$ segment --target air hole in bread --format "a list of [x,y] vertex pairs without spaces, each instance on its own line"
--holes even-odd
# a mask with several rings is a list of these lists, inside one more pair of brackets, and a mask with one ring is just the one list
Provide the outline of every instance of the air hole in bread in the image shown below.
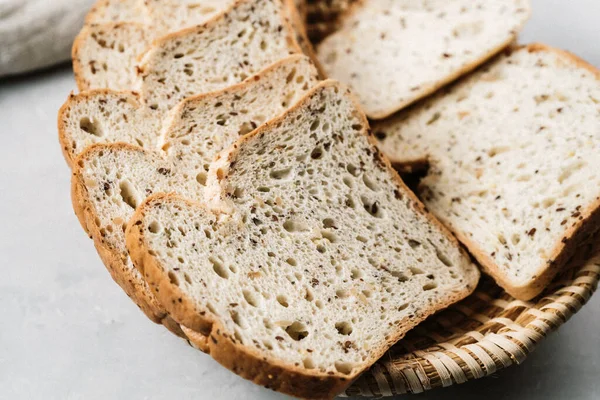
[[120,190],[120,195],[123,201],[133,209],[137,208],[141,200],[139,195],[136,189],[131,182],[126,180],[121,182],[119,186]]
[[171,284],[174,285],[179,286],[179,282],[178,278],[173,271],[169,271],[168,273],[168,277]]
[[351,334],[353,330],[351,322],[343,321],[342,322],[338,322],[334,325],[337,331],[340,335],[344,335],[347,336]]
[[406,275],[398,271],[393,271],[392,270],[391,275],[398,279],[399,282],[406,282],[410,279]]
[[243,329],[245,329],[247,326],[246,322],[242,316],[235,310],[230,310],[230,315],[232,320],[235,324]]
[[288,84],[291,83],[295,76],[297,72],[296,68],[293,68],[291,72],[287,75],[286,79],[286,83]]
[[352,175],[355,177],[356,177],[359,175],[359,171],[357,167],[352,164],[348,164],[346,167],[347,171]]
[[543,199],[542,205],[544,208],[548,208],[555,204],[556,200],[555,198],[548,198],[544,200]]
[[433,289],[437,288],[437,283],[435,282],[430,282],[423,285],[423,290],[426,291],[433,290]]
[[211,262],[214,272],[219,276],[224,279],[228,279],[229,277],[229,273],[227,269],[220,260],[217,260],[217,259],[213,257],[209,257],[209,261]]
[[349,291],[344,289],[341,289],[336,291],[336,296],[341,299],[347,298],[350,296],[350,292]]
[[148,228],[149,232],[156,234],[157,234],[162,231],[162,227],[160,223],[157,221],[153,221],[149,224]]
[[332,243],[336,243],[338,239],[337,240],[337,236],[333,232],[326,230],[322,230],[321,233],[322,237],[328,241]]
[[513,234],[511,237],[511,241],[513,245],[518,245],[521,239],[520,235],[518,234]]
[[83,117],[80,121],[79,125],[81,129],[87,133],[95,136],[100,137],[104,136],[104,134],[102,130],[97,121],[91,119],[87,117]]
[[419,268],[414,266],[410,266],[409,269],[413,275],[419,275],[424,274],[424,272],[423,270]]
[[320,120],[318,119],[316,119],[311,125],[309,129],[310,129],[311,133],[312,132],[316,131],[319,127],[320,125]]
[[207,178],[207,174],[204,172],[200,172],[202,173],[197,174],[196,179],[197,182],[203,186],[207,185],[206,184]]
[[272,179],[279,180],[283,180],[289,178],[291,174],[292,169],[293,168],[290,167],[278,170],[274,170],[270,172],[270,176]]
[[276,299],[278,303],[282,306],[286,308],[289,307],[289,303],[286,296],[284,295],[278,295]]
[[376,183],[367,173],[363,173],[363,174],[362,178],[364,183],[370,190],[374,191],[378,191],[379,189],[378,185]]
[[453,265],[449,258],[443,253],[438,249],[436,247],[436,255],[437,257],[445,266],[450,267]]
[[335,225],[335,223],[333,219],[331,218],[326,218],[322,221],[323,223],[324,228],[332,228],[337,229]]
[[295,322],[294,322],[285,329],[286,333],[295,341],[299,341],[307,337],[308,336],[308,332],[304,324],[298,321],[297,321]]
[[309,357],[303,359],[303,364],[304,368],[309,369],[314,369],[315,367],[313,360]]
[[378,201],[372,201],[365,196],[361,196],[361,201],[365,210],[366,211],[372,216],[376,218],[383,218],[384,216],[383,212],[380,206]]
[[189,284],[193,284],[192,283],[190,276],[186,273],[184,273],[184,277],[185,281]]
[[308,226],[302,222],[297,220],[288,220],[283,224],[283,228],[287,231],[291,233],[295,233],[306,232],[310,230]]
[[507,243],[507,241],[504,235],[502,234],[498,234],[498,236],[497,236],[499,241],[502,245],[506,245]]
[[288,258],[287,260],[286,258],[286,263],[287,263],[292,266],[297,266],[297,261],[293,258]]
[[304,300],[311,302],[314,300],[314,296],[311,290],[307,288],[305,292]]
[[353,268],[351,271],[351,278],[354,279],[358,279],[362,278],[363,274],[362,271],[356,268]]
[[346,176],[343,178],[343,182],[347,187],[352,188],[354,187],[354,181],[350,177]]
[[335,362],[335,367],[337,371],[343,374],[347,375],[351,373],[353,369],[353,364],[352,364],[348,362]]
[[316,160],[322,158],[324,153],[323,149],[321,146],[317,146],[311,153],[311,158]]

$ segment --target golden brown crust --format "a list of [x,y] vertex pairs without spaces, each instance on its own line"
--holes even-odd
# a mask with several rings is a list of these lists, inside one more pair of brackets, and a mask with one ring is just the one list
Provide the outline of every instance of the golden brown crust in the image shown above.
[[138,306],[153,322],[161,323],[178,336],[183,336],[181,329],[166,313],[163,307],[156,299],[146,285],[127,265],[127,258],[105,241],[95,220],[97,214],[89,197],[88,191],[83,179],[82,170],[84,166],[84,160],[91,155],[108,148],[127,148],[138,151],[145,152],[143,149],[122,143],[108,145],[100,144],[90,146],[76,159],[73,167],[72,184],[72,201],[75,212],[83,227],[92,239],[99,255],[110,273],[113,279]]
[[[146,208],[169,199],[176,199],[192,207],[199,207],[207,213],[212,213],[201,204],[192,202],[171,194],[158,194],[150,197],[139,206],[128,225],[126,233],[126,243],[132,260],[156,295],[172,317],[182,325],[209,338],[206,351],[228,369],[256,383],[281,392],[305,398],[330,398],[345,389],[362,371],[357,371],[354,375],[328,374],[284,364],[277,360],[264,356],[256,350],[240,344],[224,330],[217,317],[208,310],[200,309],[169,279],[167,272],[154,256],[150,255],[144,233],[143,219]],[[472,276],[465,277],[470,281],[461,292],[455,293],[429,309],[422,311],[399,327],[396,335],[378,348],[372,350],[372,359],[366,363],[364,369],[381,357],[390,346],[402,338],[407,331],[435,312],[467,296],[475,289],[479,274],[473,265]],[[424,215],[430,223],[436,226],[468,258],[464,251],[450,232],[425,210],[424,206],[406,186],[388,161],[376,148],[374,138],[368,135],[368,122],[364,114],[359,113],[366,134],[374,152],[394,178],[398,186],[410,200],[414,210]],[[224,154],[230,163],[239,151],[240,145],[276,125],[285,118],[285,114],[270,121],[256,130],[242,137]],[[319,91],[331,86],[349,92],[330,80],[319,84],[304,96],[289,112],[301,107],[305,101]],[[352,97],[356,110],[360,110],[357,100]]]

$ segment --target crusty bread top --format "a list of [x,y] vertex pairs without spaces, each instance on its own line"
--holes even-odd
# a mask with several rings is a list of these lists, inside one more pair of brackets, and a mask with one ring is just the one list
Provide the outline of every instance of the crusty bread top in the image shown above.
[[437,0],[433,1],[413,0],[366,0],[352,8],[351,12],[344,15],[340,30],[329,36],[318,46],[317,53],[327,75],[350,85],[360,98],[363,107],[369,117],[375,119],[383,118],[432,92],[443,85],[474,68],[512,42],[529,16],[529,0]]
[[[264,385],[264,381],[242,366],[250,358],[281,369],[281,373],[268,380],[270,387],[301,397],[329,397],[369,366],[407,331],[430,314],[466,296],[475,287],[479,272],[449,233],[426,212],[367,138],[368,123],[347,90],[330,80],[317,86],[291,110],[241,139],[211,164],[205,206],[169,196],[150,199],[135,212],[128,229],[128,251],[163,305],[178,323],[215,339],[208,341],[211,355],[237,373]],[[310,387],[285,386],[288,381],[321,378],[320,393],[310,392]],[[233,346],[238,356],[233,360],[222,355]]]
[[396,164],[405,164],[429,158],[431,165],[429,174],[422,183],[423,199],[429,208],[457,234],[482,264],[511,295],[522,299],[529,299],[537,295],[559,270],[579,241],[578,232],[593,230],[600,199],[600,176],[597,171],[600,143],[600,72],[567,53],[541,45],[530,45],[501,55],[476,73],[424,102],[372,127],[381,149]]

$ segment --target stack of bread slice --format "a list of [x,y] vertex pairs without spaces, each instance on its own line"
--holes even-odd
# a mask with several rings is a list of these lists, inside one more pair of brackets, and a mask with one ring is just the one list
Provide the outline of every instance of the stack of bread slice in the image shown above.
[[[535,296],[598,225],[594,205],[599,199],[594,186],[583,191],[581,182],[598,178],[589,169],[598,141],[598,76],[597,72],[563,53],[538,45],[508,51],[459,84],[387,120],[375,122],[371,131],[366,115],[376,119],[390,115],[481,64],[510,44],[530,12],[526,0],[476,4],[459,0],[441,3],[380,1],[331,2],[339,30],[324,40],[314,54],[303,23],[318,2],[285,0],[100,0],[91,12],[73,48],[73,63],[80,94],[72,94],[58,113],[59,141],[72,172],[73,209],[114,279],[151,320],[163,325],[241,376],[272,389],[304,398],[330,398],[342,391],[412,328],[429,316],[473,292],[480,274],[462,245],[511,293],[526,298]],[[398,166],[432,165],[423,185],[424,201],[449,230],[430,214],[392,168],[388,157]],[[503,153],[537,150],[545,139],[555,153],[552,159],[568,162],[560,172],[533,152],[525,173],[518,156],[497,165],[491,159]],[[555,200],[550,206],[535,196],[536,186],[523,191],[513,183],[533,167],[549,181],[547,198]],[[515,117],[507,137],[498,137],[499,119]],[[506,100],[496,115],[487,90]],[[563,208],[565,223],[559,225],[549,207]],[[564,133],[564,127],[579,120],[579,129]],[[353,92],[337,81],[324,79],[323,72],[348,84]],[[504,93],[519,90],[518,104]],[[407,54],[401,45],[405,38],[413,41]],[[510,104],[523,109],[508,116]],[[532,128],[543,123],[544,137]],[[423,26],[436,20],[435,31]],[[529,100],[541,96],[536,109]]]

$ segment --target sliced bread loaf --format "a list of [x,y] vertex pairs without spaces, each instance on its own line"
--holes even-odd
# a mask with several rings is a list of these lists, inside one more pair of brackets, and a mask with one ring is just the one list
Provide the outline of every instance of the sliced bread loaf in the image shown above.
[[305,398],[332,398],[413,327],[430,314],[468,295],[477,283],[478,271],[450,234],[428,214],[368,138],[368,122],[348,92],[331,80],[318,85],[287,113],[242,138],[211,165],[206,205],[171,195],[152,196],[138,208],[127,229],[127,246],[133,261],[174,320],[210,338],[204,344],[215,359],[238,374],[268,388]]
[[[208,166],[216,154],[244,134],[284,111],[302,97],[317,81],[317,72],[306,56],[298,55],[282,61],[244,83],[213,93],[188,99],[175,108],[165,126],[164,136],[160,141],[164,143],[165,152],[153,152],[125,144],[95,145],[89,148],[90,136],[87,132],[76,129],[78,120],[94,120],[98,130],[105,133],[100,140],[137,142],[139,133],[144,143],[156,142],[156,131],[146,132],[141,129],[133,135],[128,131],[143,122],[143,111],[136,109],[126,110],[130,102],[116,100],[91,102],[87,108],[81,107],[79,117],[73,110],[69,116],[73,122],[64,125],[68,128],[76,127],[67,133],[77,145],[65,151],[67,159],[71,159],[83,149],[87,148],[75,161],[73,167],[73,205],[84,228],[93,239],[99,253],[115,279],[134,301],[156,322],[165,314],[162,308],[149,301],[153,296],[142,279],[132,268],[125,246],[122,225],[129,220],[136,206],[149,195],[156,192],[176,192],[197,199],[202,198]],[[121,114],[125,109],[129,117],[123,125]],[[96,103],[104,106],[96,108]]]
[[142,81],[140,91],[142,98],[149,107],[160,110],[168,110],[184,98],[200,93],[218,90],[242,81],[273,63],[291,54],[301,53],[281,0],[239,0],[232,9],[202,26],[188,29],[159,39],[144,55],[138,69]]
[[[102,89],[76,94],[71,94],[60,110],[58,116],[58,126],[59,138],[64,155],[69,165],[87,147],[96,143],[124,142],[140,146],[150,150],[157,150],[159,142],[171,141],[179,137],[195,135],[206,126],[211,126],[216,123],[221,124],[220,130],[238,129],[244,134],[282,112],[300,98],[302,94],[318,82],[318,74],[314,66],[306,56],[297,54],[287,57],[268,67],[242,84],[236,85],[220,93],[211,93],[187,98],[167,115],[150,109],[143,104],[135,92],[120,92]],[[242,112],[238,127],[228,125],[235,122],[231,113]],[[209,109],[201,108],[209,105],[213,107],[220,102],[224,104],[220,107]],[[166,138],[160,138],[161,132]],[[219,108],[223,110],[216,113]]]
[[[140,23],[131,23],[128,19],[131,14],[123,10],[123,4],[114,1],[94,8],[87,20],[104,22],[85,27],[76,38],[73,49],[73,63],[79,90],[87,90],[99,88],[109,88],[117,90],[130,90],[139,86],[139,80],[136,75],[138,58],[150,45],[153,40],[172,32],[176,32],[185,28],[196,27],[187,35],[197,35],[203,29],[201,25],[213,20],[211,34],[224,36],[231,29],[229,40],[233,40],[238,33],[247,32],[246,38],[240,36],[239,45],[257,46],[276,47],[277,37],[284,37],[291,32],[285,20],[290,22],[300,49],[317,63],[317,58],[309,41],[293,0],[285,0],[283,6],[280,0],[273,0],[269,2],[257,0],[210,0],[187,2],[175,1],[151,0],[142,4],[146,17],[135,19]],[[224,54],[218,56],[234,64],[257,60],[238,59]],[[214,39],[205,35],[190,44],[204,47],[206,42]],[[269,24],[285,27],[281,33],[268,29]],[[211,56],[200,52],[195,53],[194,57],[201,58]],[[289,46],[293,52],[299,51],[292,42]],[[244,49],[237,48],[239,57],[243,57]],[[258,43],[250,44],[248,39],[254,39]],[[202,60],[193,61],[194,67]],[[260,64],[258,68],[263,69],[266,64]],[[193,71],[188,67],[186,73]],[[129,8],[135,8],[132,2]],[[272,53],[277,49],[268,49]],[[231,27],[224,27],[231,22]],[[254,8],[262,12],[254,12]],[[230,14],[224,16],[223,12]]]
[[352,8],[350,12],[344,15],[340,30],[326,38],[318,47],[317,53],[327,75],[350,85],[360,98],[363,107],[369,117],[375,119],[383,118],[419,99],[474,68],[511,43],[529,16],[529,0],[497,0],[493,1],[477,0],[437,0],[433,1],[411,0],[365,0]]
[[583,237],[599,226],[600,180],[597,163],[600,146],[600,72],[572,55],[543,45],[531,45],[506,52],[474,74],[423,103],[373,127],[381,149],[394,163],[405,164],[430,158],[429,175],[422,182],[422,198],[429,209],[451,228],[483,266],[510,294],[525,301],[537,295],[562,267]]

